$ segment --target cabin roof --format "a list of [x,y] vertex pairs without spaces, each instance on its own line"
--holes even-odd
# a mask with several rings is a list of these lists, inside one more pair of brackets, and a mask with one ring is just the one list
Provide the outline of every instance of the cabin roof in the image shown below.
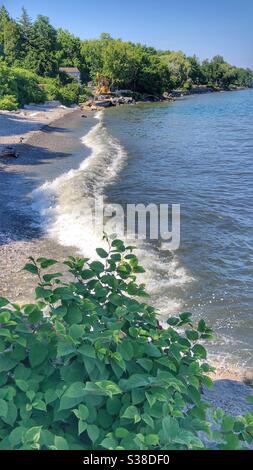
[[60,66],[59,71],[67,73],[79,73],[79,69],[76,67],[61,67]]

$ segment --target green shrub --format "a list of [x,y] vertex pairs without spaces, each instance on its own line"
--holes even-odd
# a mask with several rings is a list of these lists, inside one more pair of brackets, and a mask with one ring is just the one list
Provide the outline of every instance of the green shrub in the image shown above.
[[46,94],[44,90],[39,86],[40,80],[38,76],[34,73],[21,68],[13,67],[9,67],[2,61],[0,61],[0,97],[4,97],[10,95],[14,97],[19,106],[30,103],[40,103],[46,101]]
[[6,95],[1,97],[0,98],[0,109],[3,110],[10,110],[8,111],[17,110],[18,108],[18,103],[16,97],[13,95]]
[[20,105],[23,106],[24,104],[35,103],[44,103],[46,100],[46,94],[44,90],[40,85],[40,78],[34,73],[30,71],[18,68],[13,68],[13,72],[15,79],[17,91],[17,98]]
[[78,103],[78,104],[82,104],[86,102],[88,98],[87,95],[83,94],[81,94],[80,96],[79,94]]
[[67,106],[72,105],[70,104],[78,103],[80,91],[80,87],[78,83],[77,82],[74,82],[67,84],[59,88],[58,92],[57,97],[61,103]]
[[[101,248],[97,249],[100,261],[69,257],[65,264],[72,276],[71,282],[64,282],[59,272],[51,273],[56,261],[43,258],[36,260],[30,258],[25,270],[39,277],[35,303],[22,306],[11,304],[4,298],[0,298],[0,425],[1,449],[145,449],[200,449],[204,447],[202,435],[211,441],[215,439],[219,448],[238,449],[244,441],[252,442],[253,428],[253,416],[249,414],[244,417],[234,418],[225,416],[221,410],[216,410],[210,421],[207,417],[208,405],[202,400],[200,389],[202,385],[211,386],[211,380],[206,374],[212,369],[206,362],[206,352],[200,341],[211,337],[211,331],[201,319],[195,328],[188,312],[167,321],[167,328],[161,328],[154,309],[145,302],[146,296],[144,285],[136,284],[136,275],[144,271],[130,247],[125,247],[122,241],[116,240],[108,244],[108,252]],[[215,432],[211,430],[212,419],[215,423]],[[50,266],[50,274],[44,274]]]
[[57,100],[58,100],[58,91],[60,87],[59,81],[56,79],[48,78],[44,78],[43,77],[42,82],[47,98],[48,101]]

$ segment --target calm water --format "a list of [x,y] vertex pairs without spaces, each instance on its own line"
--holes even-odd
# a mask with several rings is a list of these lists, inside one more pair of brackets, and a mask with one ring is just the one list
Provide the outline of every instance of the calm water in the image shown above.
[[[152,247],[152,253],[147,280],[155,302],[164,313],[184,309],[191,310],[196,318],[203,316],[214,328],[217,333],[218,351],[224,355],[233,356],[234,361],[252,363],[253,343],[253,290],[252,286],[253,236],[253,90],[243,92],[214,94],[187,98],[172,104],[150,105],[114,109],[106,114],[105,123],[110,132],[119,140],[128,153],[127,161],[116,182],[107,192],[110,200],[117,202],[129,202],[181,204],[181,246],[172,259]],[[217,352],[217,343],[212,350]]]
[[100,241],[95,237],[87,214],[95,195],[105,195],[111,203],[181,203],[181,246],[175,253],[161,251],[159,242],[138,242],[138,251],[146,270],[144,277],[151,299],[163,317],[185,310],[192,311],[195,318],[204,317],[217,333],[217,341],[210,346],[210,350],[217,356],[243,366],[252,364],[253,342],[252,238],[253,160],[253,90],[189,97],[170,104],[141,105],[115,108],[99,115],[93,127],[79,145],[88,148],[89,155],[81,164],[79,169],[70,171],[44,184],[38,191],[37,205],[46,223],[48,234],[64,245],[76,245],[82,253],[91,254]]

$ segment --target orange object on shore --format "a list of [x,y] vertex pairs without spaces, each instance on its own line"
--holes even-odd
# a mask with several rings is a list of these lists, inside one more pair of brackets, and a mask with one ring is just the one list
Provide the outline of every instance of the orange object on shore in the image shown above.
[[102,75],[98,73],[96,77],[97,81],[96,95],[98,96],[98,95],[102,94],[106,94],[109,92],[109,88],[107,79]]

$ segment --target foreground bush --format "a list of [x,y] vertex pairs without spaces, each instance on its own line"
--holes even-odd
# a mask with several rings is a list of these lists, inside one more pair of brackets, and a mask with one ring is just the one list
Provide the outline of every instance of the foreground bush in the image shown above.
[[212,369],[206,362],[206,351],[199,341],[211,337],[211,331],[202,319],[194,328],[190,313],[183,313],[177,318],[170,318],[166,329],[161,328],[153,308],[143,301],[146,297],[144,285],[136,285],[136,273],[144,272],[130,246],[126,248],[121,240],[114,240],[109,246],[108,252],[101,248],[96,250],[101,262],[71,257],[65,262],[72,276],[72,281],[68,283],[62,282],[60,273],[44,274],[45,269],[56,264],[54,260],[31,258],[25,269],[38,277],[38,285],[36,289],[36,302],[22,307],[0,297],[0,427],[1,449],[200,449],[210,445],[202,443],[216,441],[216,448],[237,449],[245,442],[251,442],[253,434],[253,416],[249,414],[244,417],[233,418],[226,415],[220,410],[211,413],[206,402],[201,399],[200,386],[211,386],[211,379],[206,374]]
[[19,109],[18,108],[18,103],[16,97],[13,95],[6,95],[2,97],[0,97],[0,109],[3,110],[7,110],[11,111]]

